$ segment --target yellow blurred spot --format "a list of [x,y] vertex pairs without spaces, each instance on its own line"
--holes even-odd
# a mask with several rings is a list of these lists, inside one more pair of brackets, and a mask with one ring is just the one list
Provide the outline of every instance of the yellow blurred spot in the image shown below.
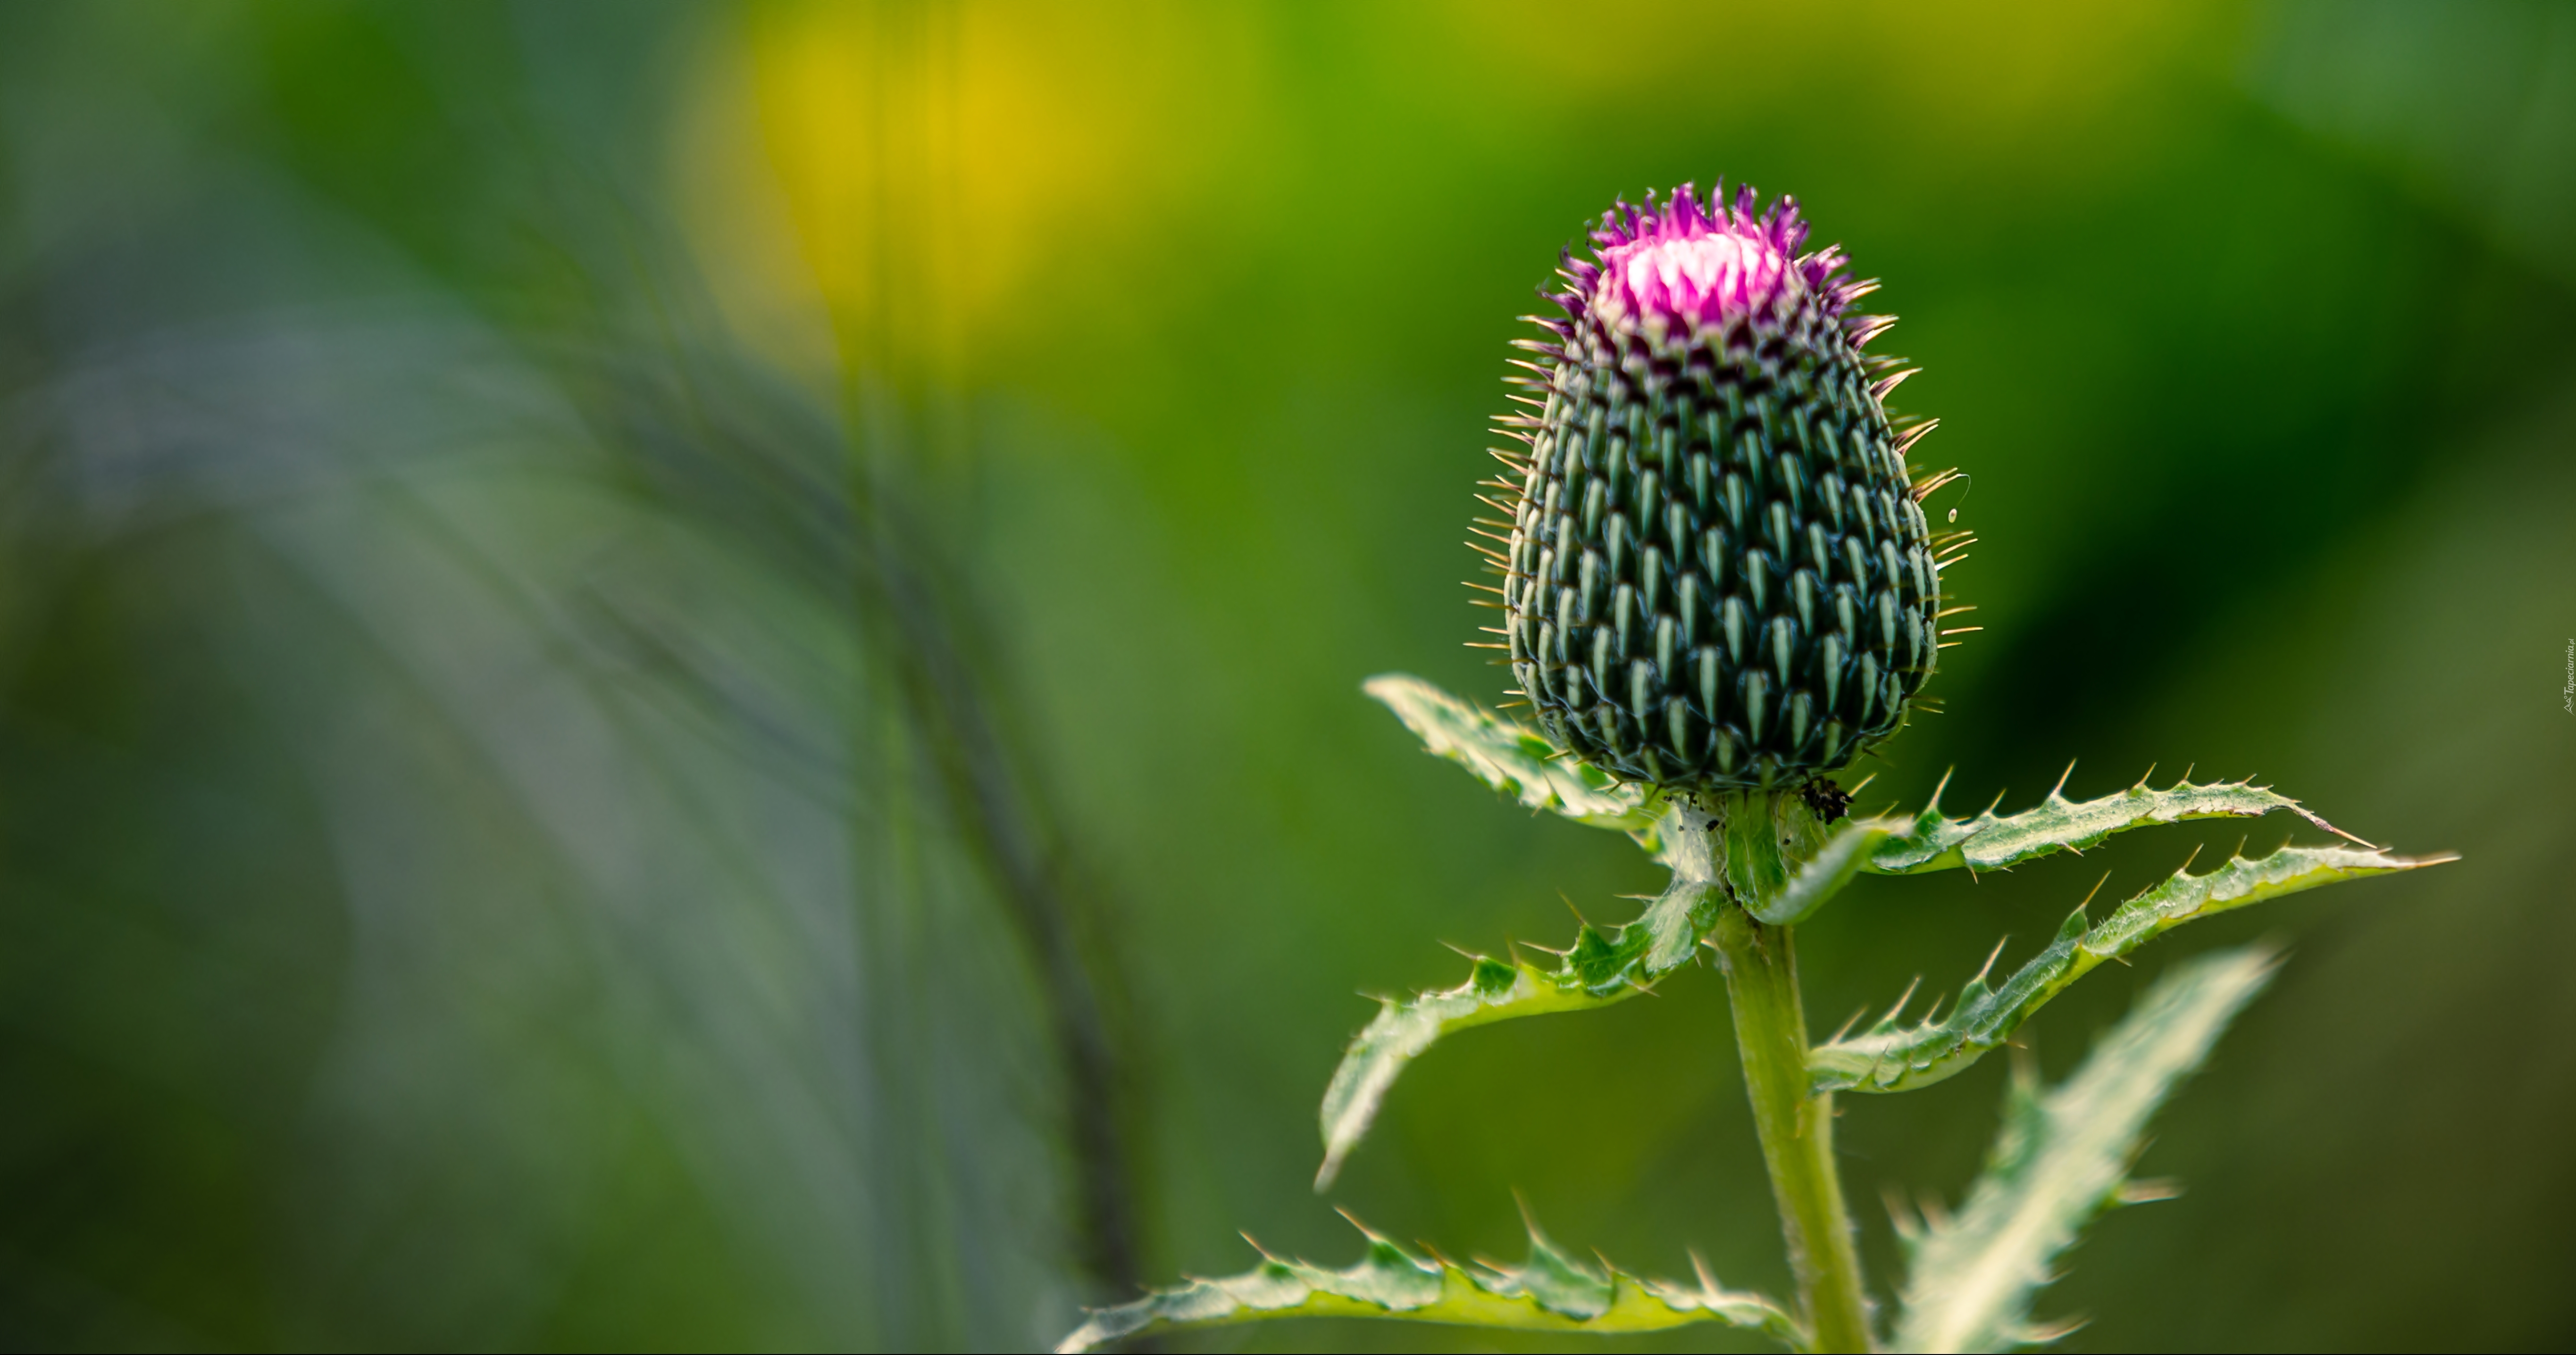
[[[1112,22],[1076,6],[1056,4],[803,4],[758,10],[736,55],[738,78],[706,81],[709,98],[747,101],[749,115],[708,113],[700,122],[734,129],[686,157],[684,187],[705,214],[753,212],[737,156],[763,160],[801,268],[766,267],[766,286],[801,284],[820,290],[845,363],[902,384],[951,381],[996,330],[1041,333],[1073,323],[1071,301],[1096,284],[1108,258],[1132,266],[1189,193],[1223,193],[1221,150],[1247,107],[1253,46],[1238,17],[1221,8],[1132,7]],[[698,230],[701,240],[743,248],[751,236],[717,222]],[[1137,286],[1168,286],[1174,279],[1144,276]]]

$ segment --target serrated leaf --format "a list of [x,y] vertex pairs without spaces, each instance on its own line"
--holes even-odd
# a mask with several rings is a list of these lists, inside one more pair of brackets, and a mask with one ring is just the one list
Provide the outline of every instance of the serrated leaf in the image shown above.
[[2031,1325],[2031,1297],[2051,1279],[2051,1264],[2096,1214],[2123,1200],[2126,1178],[2148,1120],[2181,1080],[2198,1067],[2231,1018],[2267,983],[2273,964],[2264,952],[2251,948],[2216,953],[2187,963],[2159,982],[2067,1081],[2043,1093],[2023,1074],[2014,1080],[1987,1168],[1957,1214],[1905,1229],[1910,1261],[1894,1348],[1922,1352],[1999,1351],[2044,1342],[2058,1333]]
[[1081,1352],[1122,1338],[1156,1331],[1298,1317],[1355,1317],[1526,1330],[1607,1334],[1656,1331],[1711,1321],[1764,1332],[1796,1346],[1797,1328],[1782,1308],[1761,1295],[1725,1290],[1703,1269],[1691,1285],[1643,1279],[1579,1259],[1555,1246],[1533,1224],[1529,1259],[1518,1268],[1462,1267],[1443,1259],[1419,1257],[1364,1227],[1369,1250],[1359,1263],[1339,1271],[1269,1255],[1251,1272],[1223,1279],[1205,1279],[1098,1312],[1057,1347],[1058,1352]]
[[1389,1090],[1404,1066],[1442,1037],[1458,1030],[1516,1017],[1595,1008],[1622,1001],[1636,990],[1621,986],[1603,994],[1587,990],[1568,973],[1573,957],[1584,952],[1600,935],[1587,927],[1565,966],[1545,971],[1523,960],[1504,961],[1481,955],[1471,957],[1471,977],[1457,988],[1419,994],[1404,1000],[1385,999],[1378,1015],[1352,1041],[1326,1090],[1321,1109],[1321,1128],[1326,1152],[1314,1183],[1319,1191],[1330,1187],[1349,1151],[1363,1138]]
[[1488,785],[1535,810],[1549,811],[1585,824],[1626,832],[1646,840],[1661,817],[1661,797],[1648,787],[1620,781],[1569,755],[1538,731],[1478,708],[1421,679],[1403,674],[1381,674],[1365,681],[1362,690],[1392,710],[1429,752],[1459,764]]
[[2152,790],[2143,783],[2090,801],[2068,801],[2055,789],[2037,807],[2012,815],[1998,816],[1990,809],[1968,820],[1943,818],[1938,809],[1940,789],[1908,828],[1876,848],[1867,870],[1883,874],[1915,874],[1960,867],[1978,871],[2000,869],[2065,850],[2080,851],[2126,829],[2215,817],[2253,817],[2284,809],[2333,834],[2367,847],[2289,798],[2246,782],[2198,784],[2182,781],[2164,790]]
[[2177,925],[2325,884],[2441,864],[2454,857],[2405,858],[2374,849],[2287,846],[2252,861],[2233,857],[2217,869],[2198,877],[2181,870],[2127,902],[2097,925],[2088,927],[2083,907],[2070,914],[2049,945],[1992,990],[1981,973],[1961,990],[1947,1017],[1902,1025],[1903,1003],[1870,1029],[1814,1047],[1808,1058],[1814,1091],[1894,1092],[1925,1086],[1952,1076],[2001,1043],[2036,1010],[2100,963],[2123,956]]
[[1502,1020],[1608,1006],[1636,995],[1692,958],[1732,892],[1756,915],[1774,923],[1804,920],[1846,884],[1890,826],[1883,820],[1824,825],[1799,797],[1729,796],[1712,815],[1681,798],[1658,801],[1662,817],[1653,830],[1636,833],[1674,873],[1666,890],[1636,920],[1605,932],[1585,924],[1553,967],[1472,955],[1469,980],[1455,988],[1382,1001],[1380,1012],[1351,1042],[1325,1093],[1319,1116],[1325,1154],[1316,1179],[1318,1191],[1330,1186],[1347,1155],[1366,1133],[1392,1084],[1407,1064],[1451,1032]]
[[1694,957],[1699,939],[1714,924],[1725,897],[1717,883],[1707,818],[1677,801],[1669,807],[1666,861],[1675,868],[1671,883],[1637,920],[1605,932],[1585,924],[1553,967],[1543,968],[1526,960],[1472,956],[1469,980],[1456,988],[1383,1001],[1378,1015],[1352,1040],[1325,1093],[1319,1116],[1326,1155],[1315,1180],[1318,1191],[1329,1186],[1349,1152],[1363,1138],[1389,1089],[1406,1064],[1448,1033],[1502,1020],[1601,1007],[1632,997]]

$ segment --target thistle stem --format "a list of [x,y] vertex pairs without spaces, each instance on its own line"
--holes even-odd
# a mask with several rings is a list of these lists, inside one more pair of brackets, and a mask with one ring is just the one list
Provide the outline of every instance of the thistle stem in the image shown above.
[[1744,1073],[1813,1349],[1822,1353],[1871,1350],[1868,1310],[1850,1218],[1843,1198],[1832,1147],[1832,1096],[1809,1094],[1807,1039],[1790,928],[1765,925],[1730,903],[1711,936],[1723,960]]

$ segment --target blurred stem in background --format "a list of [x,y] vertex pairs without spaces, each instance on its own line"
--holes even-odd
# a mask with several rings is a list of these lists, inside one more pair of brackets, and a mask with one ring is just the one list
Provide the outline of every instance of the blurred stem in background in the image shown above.
[[1124,1012],[1113,1005],[1120,988],[1110,950],[1100,935],[1097,904],[1080,892],[1084,887],[1044,800],[1031,791],[1022,751],[1005,738],[987,675],[968,659],[957,637],[971,625],[962,611],[944,605],[914,559],[894,551],[879,551],[873,568],[904,675],[902,686],[957,830],[972,844],[1032,956],[1045,991],[1046,1010],[1066,1089],[1066,1131],[1074,1161],[1082,1264],[1104,1294],[1130,1293],[1141,1280],[1134,1152],[1129,1142],[1138,1121]]
[[[822,21],[835,27],[828,93],[841,134],[821,148],[846,186],[824,212],[808,198],[799,217],[804,258],[821,266],[851,422],[860,430],[851,491],[861,505],[892,507],[877,513],[871,587],[892,627],[888,651],[901,657],[904,691],[955,826],[976,849],[1034,960],[1065,1079],[1067,1136],[1074,1159],[1082,1262],[1105,1294],[1131,1293],[1142,1277],[1131,1136],[1142,1122],[1112,949],[1100,930],[1096,886],[1066,850],[1060,825],[1006,716],[1001,654],[961,584],[965,562],[941,557],[910,504],[920,493],[888,493],[887,477],[956,488],[972,479],[975,448],[963,358],[965,297],[974,284],[958,183],[960,11],[940,3],[883,3],[830,12]],[[755,45],[762,29],[792,22],[773,13],[754,23]]]

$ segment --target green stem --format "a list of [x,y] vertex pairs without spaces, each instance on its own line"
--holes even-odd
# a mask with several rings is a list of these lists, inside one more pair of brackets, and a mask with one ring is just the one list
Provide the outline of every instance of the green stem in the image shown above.
[[1852,1229],[1832,1151],[1832,1095],[1809,1095],[1806,1032],[1790,928],[1765,925],[1734,904],[1727,905],[1712,937],[1724,963],[1743,1069],[1813,1349],[1822,1353],[1871,1350],[1867,1306]]

